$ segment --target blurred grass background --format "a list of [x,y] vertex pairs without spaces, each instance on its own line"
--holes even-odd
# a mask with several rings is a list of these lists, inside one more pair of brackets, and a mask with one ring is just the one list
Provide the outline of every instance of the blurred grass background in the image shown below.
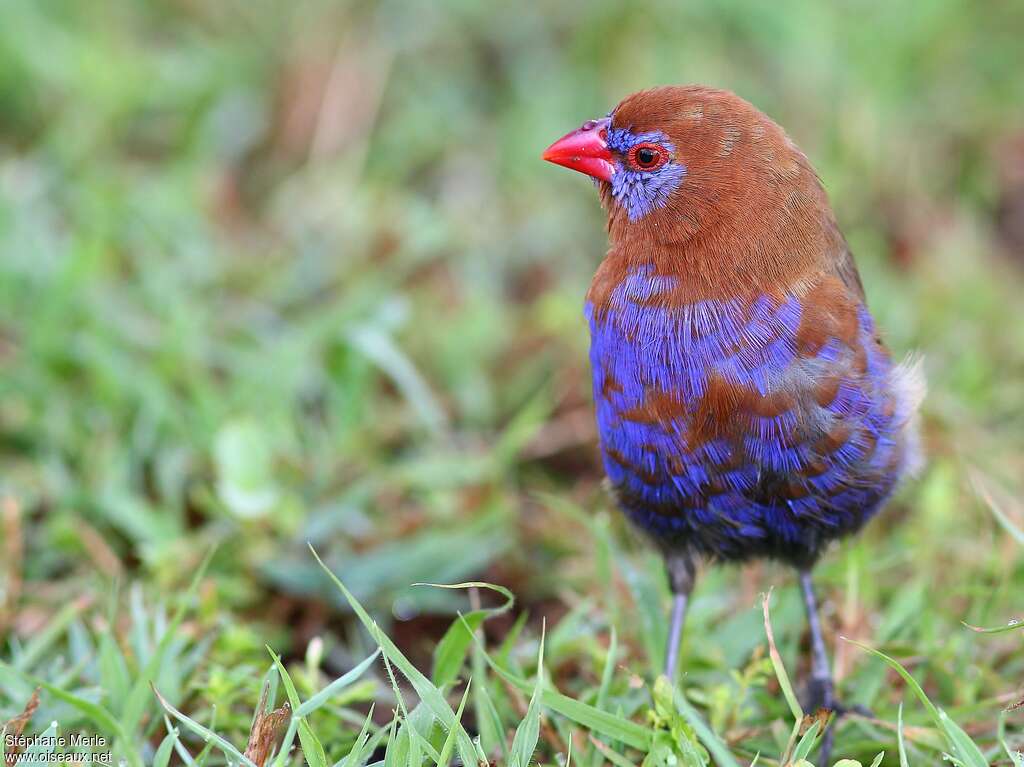
[[[244,741],[270,644],[288,660],[341,673],[369,647],[305,548],[308,540],[423,668],[465,594],[413,587],[414,582],[492,581],[509,586],[519,598],[514,613],[487,623],[488,640],[500,643],[518,613],[529,617],[508,651],[528,667],[545,617],[549,669],[570,692],[594,683],[611,625],[619,629],[619,665],[643,675],[663,641],[659,563],[629,534],[601,490],[581,306],[586,286],[604,251],[603,216],[588,182],[538,160],[547,143],[635,90],[658,83],[701,82],[734,90],[783,124],[818,168],[861,267],[872,309],[896,353],[922,349],[931,388],[925,411],[929,468],[859,540],[845,544],[821,567],[830,629],[905,657],[930,694],[980,739],[992,738],[998,711],[1021,696],[1020,636],[976,636],[960,622],[993,626],[1021,614],[1022,553],[980,501],[975,484],[1019,493],[1024,462],[1024,82],[1020,72],[1024,8],[1017,2],[683,4],[409,2],[138,2],[6,2],[0,35],[0,655],[13,655],[50,626],[54,642],[39,650],[39,675],[95,687],[87,648],[106,630],[133,631],[115,618],[122,604],[156,632],[164,606],[184,589],[210,546],[219,545],[163,692],[191,712],[219,705],[221,722]],[[804,624],[788,572],[767,565],[711,572],[699,583],[683,661],[709,718],[737,742],[769,735],[782,705],[762,678],[760,697],[737,703],[737,676],[763,642],[756,593],[777,584],[776,633],[796,671]],[[836,663],[847,696],[891,720],[903,686],[860,651],[837,640]],[[0,722],[21,710],[20,688],[0,679]],[[846,737],[855,754],[894,735],[862,727]],[[76,714],[44,700],[51,716]]]

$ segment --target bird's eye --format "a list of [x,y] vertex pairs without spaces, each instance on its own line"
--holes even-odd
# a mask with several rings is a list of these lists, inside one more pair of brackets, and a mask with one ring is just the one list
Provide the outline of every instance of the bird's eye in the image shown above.
[[628,157],[629,162],[635,169],[646,171],[652,171],[657,169],[664,165],[668,160],[668,153],[665,148],[657,144],[645,142],[636,145],[629,150]]

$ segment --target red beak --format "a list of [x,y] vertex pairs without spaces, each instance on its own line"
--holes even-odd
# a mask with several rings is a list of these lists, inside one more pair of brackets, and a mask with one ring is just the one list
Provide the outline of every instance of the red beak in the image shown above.
[[542,155],[542,159],[580,172],[603,181],[611,181],[615,166],[611,163],[612,155],[607,146],[607,128],[611,120],[604,118],[599,120],[589,120],[580,128],[567,134],[549,146]]

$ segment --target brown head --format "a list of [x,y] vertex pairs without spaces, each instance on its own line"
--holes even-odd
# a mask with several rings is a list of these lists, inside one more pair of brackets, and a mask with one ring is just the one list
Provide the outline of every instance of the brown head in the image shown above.
[[611,250],[592,288],[592,299],[600,299],[602,271],[606,281],[618,280],[630,268],[650,263],[658,274],[678,276],[677,301],[796,290],[845,257],[846,245],[835,224],[827,197],[806,157],[778,125],[752,105],[730,92],[699,86],[665,86],[628,95],[605,119],[589,121],[548,148],[543,158],[598,178],[601,198],[607,212]]

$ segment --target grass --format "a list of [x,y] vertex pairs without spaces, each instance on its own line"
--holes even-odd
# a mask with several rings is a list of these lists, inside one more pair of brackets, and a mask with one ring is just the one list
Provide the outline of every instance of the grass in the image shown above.
[[[771,564],[701,572],[684,641],[680,687],[658,683],[668,596],[657,558],[634,538],[599,487],[581,300],[604,247],[601,214],[587,183],[538,161],[545,144],[640,86],[698,80],[734,89],[782,122],[818,167],[861,266],[872,309],[896,353],[922,349],[931,388],[924,414],[929,466],[862,535],[830,552],[817,573],[842,696],[875,712],[840,723],[836,756],[883,765],[1021,763],[1022,717],[1022,562],[1024,435],[1024,278],[1014,226],[1022,214],[1019,43],[1024,15],[1012,2],[979,8],[965,0],[919,4],[721,3],[699,8],[542,2],[525,8],[449,3],[174,3],[87,5],[56,1],[7,4],[0,34],[0,729],[99,733],[127,765],[204,764],[434,764],[485,757],[497,764],[777,764],[815,756],[816,731],[784,699],[785,679],[798,692],[807,672],[804,619],[792,574]],[[773,666],[759,594],[773,590],[770,619],[778,658]]]

